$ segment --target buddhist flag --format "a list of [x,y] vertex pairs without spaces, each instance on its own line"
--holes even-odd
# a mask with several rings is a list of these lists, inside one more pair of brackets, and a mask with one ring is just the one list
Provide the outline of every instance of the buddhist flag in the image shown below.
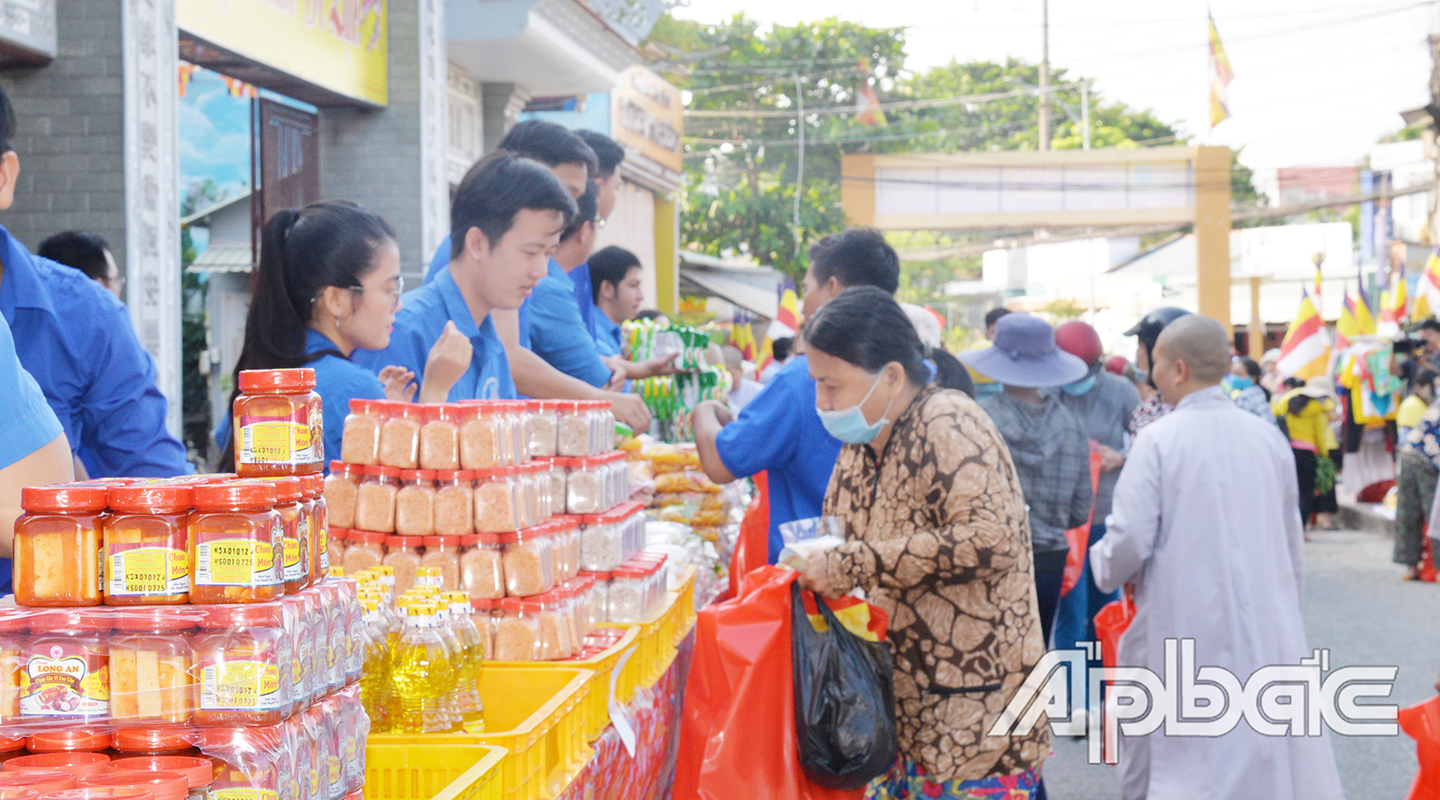
[[1310,299],[1308,292],[1302,289],[1302,301],[1295,320],[1291,323],[1281,346],[1281,353],[1277,368],[1282,375],[1306,379],[1325,374],[1330,354],[1330,344],[1326,327]]
[[857,67],[860,77],[860,81],[856,96],[856,117],[859,122],[868,125],[888,126],[888,121],[883,111],[880,103],[871,83],[871,70],[868,60],[862,58],[857,61]]
[[1412,319],[1421,319],[1433,317],[1440,308],[1440,247],[1427,256],[1424,269],[1419,279],[1417,287],[1417,295],[1412,315]]
[[759,369],[763,371],[773,359],[773,341],[782,338],[793,338],[798,334],[800,323],[799,303],[793,282],[787,279],[780,285],[780,299],[776,318],[772,321],[767,329],[757,364]]
[[1212,16],[1209,16],[1209,62],[1210,84],[1210,115],[1212,128],[1230,116],[1228,108],[1228,85],[1234,79],[1234,74],[1220,38]]
[[739,350],[745,360],[754,360],[757,354],[757,346],[752,331],[748,312],[742,310],[737,312],[732,325],[731,344]]
[[1396,336],[1400,333],[1401,325],[1406,313],[1406,282],[1402,276],[1393,281],[1392,287],[1388,290],[1382,290],[1381,297],[1381,312],[1376,328],[1376,335],[1388,337]]
[[1336,324],[1334,348],[1337,352],[1345,349],[1357,339],[1361,334],[1355,313],[1356,305],[1354,300],[1349,294],[1347,289],[1344,296],[1342,312]]
[[1368,300],[1361,282],[1357,287],[1357,295],[1354,306],[1354,315],[1359,333],[1361,335],[1374,336],[1377,331],[1377,325],[1374,317],[1370,309]]

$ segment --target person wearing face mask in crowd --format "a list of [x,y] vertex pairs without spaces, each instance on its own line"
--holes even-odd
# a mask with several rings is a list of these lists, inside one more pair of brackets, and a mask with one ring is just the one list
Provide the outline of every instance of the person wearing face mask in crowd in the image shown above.
[[961,354],[964,361],[1005,386],[1004,392],[980,403],[1004,438],[1019,478],[1028,510],[1035,565],[1035,579],[1042,632],[1047,643],[1058,605],[1069,544],[1064,531],[1084,525],[1089,518],[1093,497],[1089,465],[1089,438],[1080,420],[1051,392],[1040,391],[1081,382],[1090,374],[1086,362],[1056,347],[1054,330],[1042,319],[1028,314],[1012,313],[999,320],[992,348]]
[[[1105,518],[1109,514],[1114,487],[1124,463],[1129,438],[1126,426],[1140,401],[1139,393],[1131,381],[1104,368],[1102,343],[1095,329],[1081,320],[1062,323],[1055,331],[1056,346],[1086,363],[1088,371],[1084,379],[1062,386],[1056,397],[1081,423],[1087,438],[1095,443],[1101,458],[1101,472],[1097,486],[1087,547],[1098,543],[1105,534]],[[1093,617],[1105,604],[1117,598],[1114,593],[1103,593],[1095,586],[1087,561],[1075,586],[1061,599],[1055,627],[1055,646],[1060,649],[1072,649],[1078,641],[1094,641]]]
[[[1150,375],[1155,344],[1162,330],[1173,321],[1192,312],[1174,307],[1164,307],[1150,312],[1134,326],[1125,332],[1125,336],[1136,336],[1138,340],[1135,364],[1136,375],[1140,381],[1153,389],[1154,381]],[[1143,400],[1133,413],[1128,426],[1129,433],[1133,437],[1145,426],[1161,418],[1173,410],[1173,406],[1167,404],[1158,392],[1153,392]]]
[[1240,409],[1246,411],[1274,424],[1278,425],[1278,419],[1270,408],[1271,394],[1259,383],[1262,373],[1260,365],[1249,357],[1234,357],[1232,361],[1230,373],[1222,381],[1222,387]]
[[[1049,750],[1049,726],[1042,724],[1008,735],[988,735],[1045,650],[1032,579],[1031,537],[1019,478],[997,427],[964,392],[965,369],[946,353],[923,346],[899,305],[881,288],[862,286],[843,290],[807,322],[808,370],[815,383],[813,407],[830,434],[844,441],[822,511],[843,521],[846,542],[809,561],[800,578],[801,586],[833,598],[858,588],[889,614],[900,759],[888,774],[872,781],[865,797],[887,800],[906,797],[951,799],[999,796],[1021,800],[1038,796],[1040,767]],[[927,356],[937,367],[932,383]]]

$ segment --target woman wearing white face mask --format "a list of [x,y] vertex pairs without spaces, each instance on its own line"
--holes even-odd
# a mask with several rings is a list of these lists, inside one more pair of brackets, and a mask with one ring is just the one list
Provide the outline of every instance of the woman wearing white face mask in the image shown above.
[[[847,542],[810,562],[800,584],[832,598],[858,587],[889,614],[901,759],[889,774],[873,781],[866,797],[971,797],[989,793],[1028,799],[1039,784],[1039,767],[1048,750],[1048,726],[1038,725],[1021,735],[986,735],[1044,652],[1031,575],[1030,538],[1019,481],[1000,434],[977,404],[955,386],[967,384],[964,368],[946,352],[924,348],[899,305],[884,290],[854,286],[828,302],[805,327],[810,372],[817,382],[816,405],[826,430],[844,442],[824,503],[824,513],[844,521]],[[934,362],[936,381],[932,384],[926,356]]]

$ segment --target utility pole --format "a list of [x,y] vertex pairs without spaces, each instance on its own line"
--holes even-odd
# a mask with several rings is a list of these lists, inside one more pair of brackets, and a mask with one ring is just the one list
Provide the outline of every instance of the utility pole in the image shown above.
[[1091,134],[1090,111],[1089,94],[1090,80],[1081,84],[1082,106],[1083,149],[1088,151],[1091,147]]
[[1042,0],[1042,55],[1039,78],[1039,137],[1038,150],[1047,152],[1050,148],[1051,130],[1051,101],[1049,89],[1050,81],[1048,55],[1048,0]]

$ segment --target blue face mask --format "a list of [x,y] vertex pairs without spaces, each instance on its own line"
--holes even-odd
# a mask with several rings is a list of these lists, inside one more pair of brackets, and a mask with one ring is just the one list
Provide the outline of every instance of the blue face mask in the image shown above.
[[851,444],[865,444],[874,440],[879,433],[890,421],[885,417],[893,403],[893,397],[878,421],[872,424],[867,422],[862,407],[877,387],[882,375],[877,375],[875,381],[860,402],[848,409],[829,411],[817,409],[817,413],[825,429],[838,440]]
[[1248,388],[1253,385],[1253,381],[1248,377],[1242,377],[1230,375],[1225,378],[1225,388],[1229,391],[1241,391]]
[[1098,375],[1091,375],[1078,381],[1068,384],[1062,386],[1062,391],[1071,396],[1077,397],[1086,394],[1096,385]]

